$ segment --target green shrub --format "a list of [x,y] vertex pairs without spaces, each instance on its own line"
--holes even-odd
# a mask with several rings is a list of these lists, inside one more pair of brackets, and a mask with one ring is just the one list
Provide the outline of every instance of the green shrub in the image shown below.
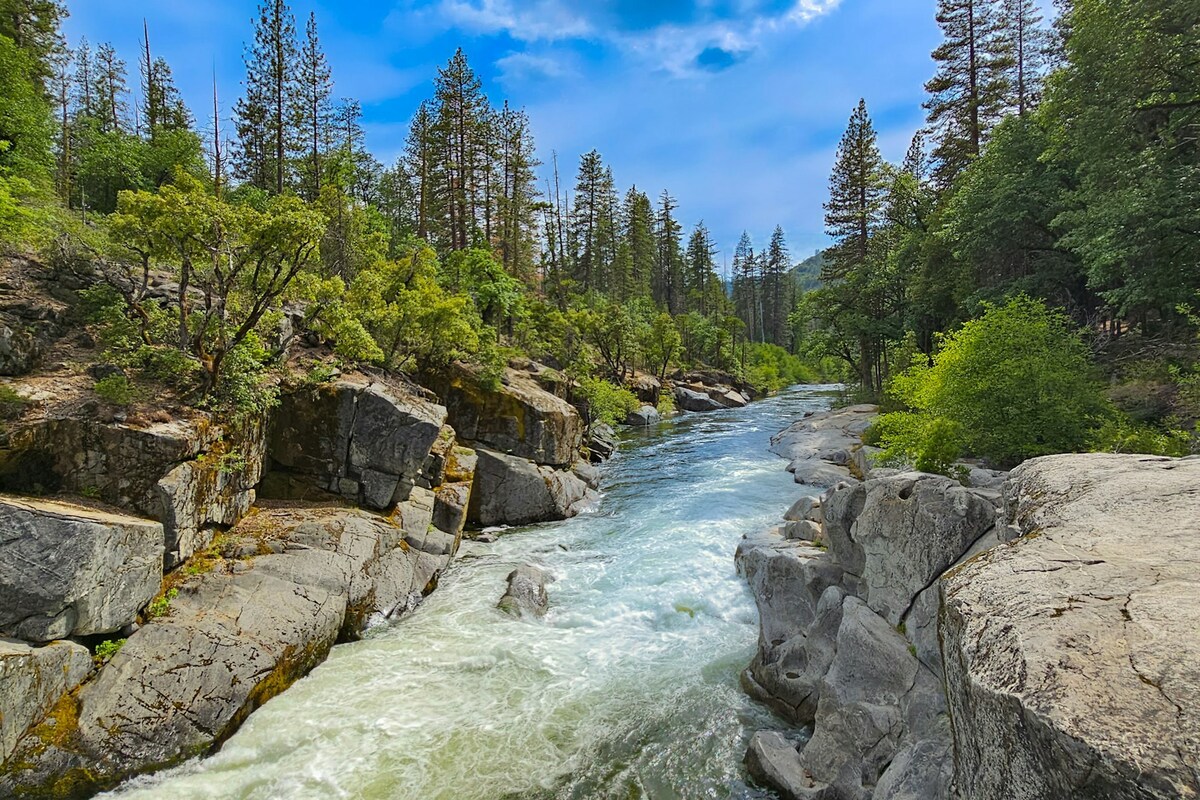
[[630,391],[601,379],[586,377],[579,381],[580,394],[587,404],[589,424],[602,423],[612,425],[623,422],[629,413],[639,408],[640,404],[636,396]]
[[96,646],[93,655],[93,659],[97,665],[102,665],[113,657],[126,641],[126,639],[122,638],[115,640],[107,640],[103,641]]
[[133,399],[133,391],[125,375],[119,373],[108,376],[96,381],[94,388],[98,396],[107,403],[120,406],[128,405]]
[[888,391],[912,411],[883,422],[878,435],[888,460],[943,466],[956,450],[967,451],[1001,467],[1010,467],[1029,457],[1088,449],[1098,428],[1114,413],[1093,375],[1086,347],[1066,316],[1026,296],[1015,297],[1002,306],[987,306],[984,315],[943,338],[931,364],[917,364],[894,380]]
[[870,429],[872,439],[884,445],[884,451],[880,458],[880,463],[890,466],[911,466],[919,471],[950,475],[953,464],[963,455],[965,435],[960,426],[953,421],[924,414],[908,412],[893,412],[879,417]]
[[665,417],[675,413],[676,409],[672,393],[664,392],[660,394],[656,408],[660,415]]
[[797,384],[811,384],[820,382],[818,371],[783,348],[776,345],[763,343],[755,343],[747,346],[745,357],[745,375],[747,382],[762,392],[773,392]]
[[178,595],[178,588],[172,588],[164,594],[154,599],[146,608],[145,616],[150,619],[162,617],[168,614],[170,609],[170,604]]
[[1142,424],[1123,416],[1113,416],[1097,430],[1092,449],[1103,452],[1122,453],[1136,453],[1175,457],[1189,456],[1200,441],[1196,435],[1181,429],[1160,429],[1150,425]]

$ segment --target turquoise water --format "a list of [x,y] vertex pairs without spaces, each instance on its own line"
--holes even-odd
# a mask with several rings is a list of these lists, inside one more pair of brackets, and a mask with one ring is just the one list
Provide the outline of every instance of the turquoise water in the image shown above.
[[[630,434],[605,472],[603,500],[595,511],[569,521],[508,531],[492,546],[467,542],[435,594],[401,623],[373,629],[363,641],[336,648],[327,662],[256,713],[216,755],[160,775],[133,781],[109,796],[127,800],[321,798],[486,800],[528,798],[748,798],[771,796],[747,785],[741,762],[750,733],[780,724],[740,692],[737,675],[754,653],[758,628],[754,603],[734,569],[733,553],[743,533],[772,525],[802,492],[767,448],[770,436],[810,409],[826,408],[829,400],[812,389],[797,389],[739,410],[678,417],[649,432]],[[494,609],[509,571],[523,562],[535,562],[553,573],[552,609],[544,620],[512,620]]]

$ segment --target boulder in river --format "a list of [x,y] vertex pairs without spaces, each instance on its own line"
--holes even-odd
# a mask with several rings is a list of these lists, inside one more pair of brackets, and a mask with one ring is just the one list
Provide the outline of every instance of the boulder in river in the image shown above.
[[27,498],[0,497],[0,633],[39,642],[62,638],[114,632],[133,622],[137,615],[159,590],[162,574],[163,526],[158,522],[55,501]]
[[477,452],[478,458],[468,515],[470,522],[479,527],[502,525],[518,525],[566,519],[575,515],[589,495],[587,485],[574,472],[537,465],[525,459],[480,448]]
[[545,570],[530,564],[525,564],[510,573],[507,578],[507,590],[500,600],[497,607],[506,613],[516,616],[544,616],[549,608],[549,599],[546,586],[554,580]]
[[647,404],[641,406],[637,409],[628,413],[625,420],[625,424],[634,427],[648,427],[656,424],[661,421],[661,416],[655,407]]
[[696,412],[706,412],[718,410],[724,407],[711,398],[707,393],[699,391],[683,386],[676,386],[674,390],[674,398],[676,406],[683,411]]

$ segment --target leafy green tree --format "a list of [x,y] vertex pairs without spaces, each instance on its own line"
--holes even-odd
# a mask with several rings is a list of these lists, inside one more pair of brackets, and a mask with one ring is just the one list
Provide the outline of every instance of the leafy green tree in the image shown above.
[[1070,11],[1066,66],[1051,78],[1047,99],[1052,141],[1058,158],[1074,166],[1078,183],[1058,221],[1062,244],[1082,258],[1090,284],[1122,316],[1170,328],[1178,322],[1177,306],[1189,303],[1200,286],[1200,150],[1195,146],[1200,132],[1200,73],[1196,68],[1197,32],[1200,28],[1200,11],[1195,4],[1148,0],[1077,0]]

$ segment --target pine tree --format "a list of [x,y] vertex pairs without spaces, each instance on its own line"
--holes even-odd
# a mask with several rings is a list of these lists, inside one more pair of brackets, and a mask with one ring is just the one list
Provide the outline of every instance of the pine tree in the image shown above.
[[585,293],[594,289],[603,290],[607,287],[615,243],[612,213],[615,197],[611,171],[607,170],[598,151],[593,150],[581,157],[575,192],[573,223],[573,246],[574,280]]
[[830,180],[830,198],[825,207],[826,231],[835,242],[827,251],[827,262],[822,271],[822,279],[828,286],[828,297],[822,310],[839,341],[839,352],[858,372],[861,385],[867,390],[876,393],[881,390],[884,372],[883,354],[872,319],[877,306],[873,283],[872,238],[883,223],[887,184],[887,168],[878,149],[875,132],[864,100],[860,102],[839,145],[837,158]]
[[623,284],[615,290],[621,299],[650,298],[652,279],[655,270],[657,248],[654,231],[655,224],[653,207],[648,196],[634,186],[629,189],[623,200],[620,216],[621,224],[620,241],[618,249],[618,266],[614,271]]
[[716,248],[707,228],[701,220],[690,236],[686,251],[686,277],[687,289],[691,307],[704,317],[716,310],[717,300],[712,291],[715,274],[715,262]]
[[235,105],[236,126],[239,142],[236,163],[239,175],[253,186],[280,194],[288,184],[288,158],[298,138],[293,110],[296,106],[298,68],[294,19],[285,0],[265,0],[259,11],[254,44],[245,54],[246,69],[245,94]]
[[126,63],[117,56],[115,49],[110,43],[102,43],[96,51],[91,77],[94,83],[93,95],[97,101],[94,115],[102,132],[122,132],[129,109],[126,97],[128,93]]
[[765,269],[763,277],[764,319],[764,326],[767,342],[786,347],[788,328],[788,314],[793,304],[792,289],[793,284],[788,275],[792,265],[782,226],[776,226],[766,252]]
[[481,176],[488,167],[485,156],[489,134],[490,108],[479,79],[468,63],[465,55],[460,47],[444,68],[439,69],[435,84],[437,109],[435,126],[436,138],[444,150],[440,155],[439,194],[443,197],[446,216],[442,248],[447,251],[465,249],[475,243],[483,217],[482,208]]
[[56,74],[56,64],[60,63],[67,51],[60,29],[61,20],[68,15],[66,7],[56,0],[4,0],[0,5],[0,35],[7,36],[32,59],[33,72],[30,76],[38,90],[46,95],[50,94],[50,83]]
[[406,172],[413,182],[415,227],[416,236],[426,241],[432,241],[431,224],[436,216],[434,212],[435,172],[436,168],[434,118],[430,102],[426,100],[419,105],[410,124],[402,158]]
[[513,111],[506,102],[498,115],[495,128],[500,144],[499,153],[501,176],[501,186],[497,211],[499,231],[499,250],[501,262],[510,274],[528,283],[533,283],[535,267],[537,194],[535,168],[541,164],[536,158],[534,144],[528,118],[524,111]]
[[937,20],[943,32],[943,43],[931,54],[938,67],[935,77],[926,84],[928,121],[935,138],[934,155],[938,184],[947,188],[954,179],[981,151],[988,132],[1001,115],[1005,92],[1005,61],[997,43],[999,24],[993,5],[996,0],[939,0]]
[[823,280],[840,280],[863,266],[868,258],[870,237],[880,223],[886,189],[885,163],[878,149],[877,137],[864,99],[860,101],[839,144],[835,166],[830,179],[830,200],[824,205],[827,234],[836,242],[828,251],[828,262],[823,272]]
[[657,249],[654,282],[652,288],[655,302],[665,305],[672,314],[680,314],[685,312],[685,287],[683,277],[683,256],[681,248],[681,227],[673,216],[678,204],[665,188],[660,196],[660,205],[657,213],[656,224]]
[[1004,104],[1007,110],[1022,117],[1032,112],[1040,100],[1042,84],[1048,60],[1050,41],[1048,32],[1043,26],[1043,17],[1035,0],[1003,0],[997,43],[1001,65],[1004,70],[1004,84],[1007,90]]
[[751,238],[748,232],[743,231],[734,253],[732,266],[733,274],[733,298],[735,314],[741,319],[752,339],[757,328],[756,299],[757,291],[754,276],[755,256]]
[[298,128],[303,132],[305,154],[300,171],[300,194],[311,201],[319,198],[322,182],[322,154],[330,138],[331,100],[333,88],[332,73],[320,44],[314,12],[310,13],[299,55],[295,113]]
[[159,132],[185,130],[192,128],[193,119],[175,84],[171,70],[165,59],[152,56],[147,23],[143,20],[143,44],[140,59],[141,92],[142,96],[141,116],[146,125],[148,138],[153,140]]
[[93,75],[94,70],[92,50],[86,37],[81,37],[74,54],[74,93],[73,104],[76,116],[92,120],[96,115],[95,90]]

